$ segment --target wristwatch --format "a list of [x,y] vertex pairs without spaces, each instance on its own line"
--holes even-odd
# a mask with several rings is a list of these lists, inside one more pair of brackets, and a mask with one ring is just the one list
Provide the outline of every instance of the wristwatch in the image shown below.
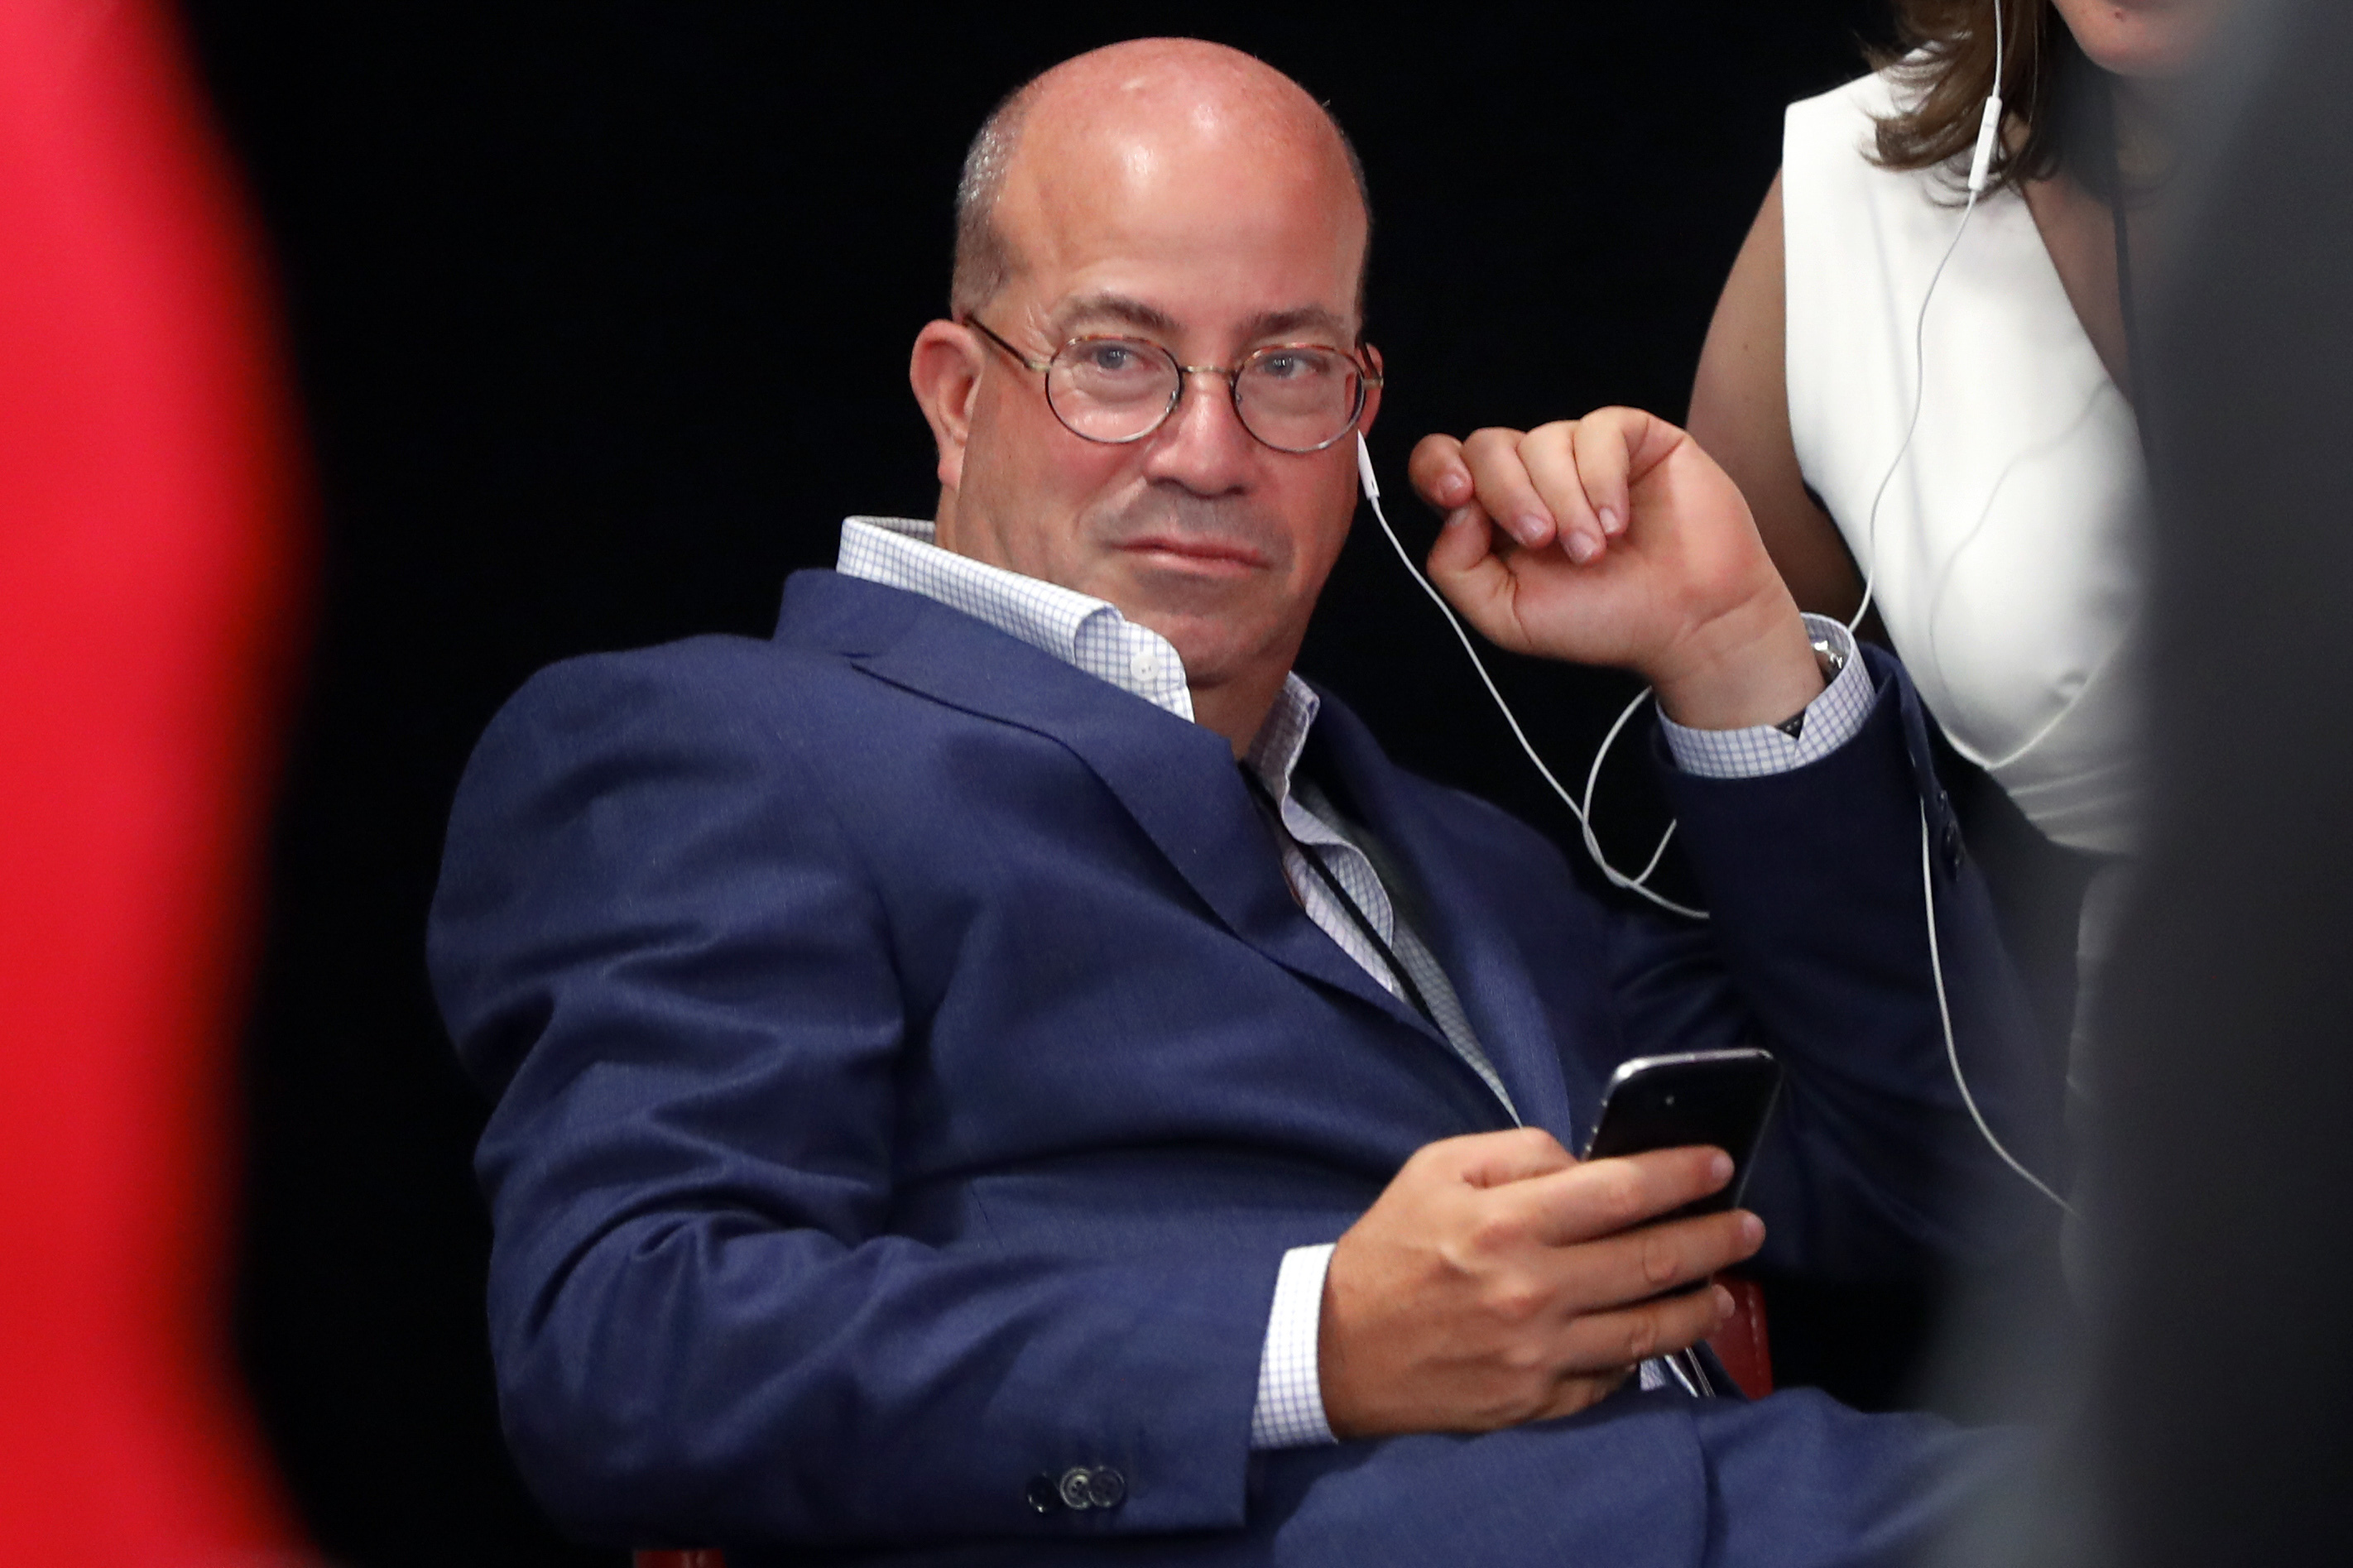
[[[1836,679],[1847,664],[1848,653],[1825,637],[1810,638],[1810,645],[1826,685]],[[1794,741],[1800,737],[1810,704],[1789,718],[1773,725]]]

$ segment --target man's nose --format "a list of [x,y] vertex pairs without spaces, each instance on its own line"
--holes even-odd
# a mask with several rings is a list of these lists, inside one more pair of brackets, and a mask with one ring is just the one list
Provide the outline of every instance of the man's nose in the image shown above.
[[1145,470],[1150,478],[1178,483],[1201,495],[1223,494],[1246,488],[1256,457],[1257,442],[1240,422],[1226,374],[1216,369],[1187,369],[1178,404],[1150,440]]

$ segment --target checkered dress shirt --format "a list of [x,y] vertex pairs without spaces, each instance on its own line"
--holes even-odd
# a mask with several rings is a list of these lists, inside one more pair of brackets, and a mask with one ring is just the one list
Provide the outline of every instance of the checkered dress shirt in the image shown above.
[[[914,592],[955,608],[1189,721],[1195,717],[1181,659],[1170,644],[1103,600],[943,550],[934,544],[934,523],[918,520],[856,517],[845,521],[837,566],[843,574]],[[1409,924],[1399,919],[1368,847],[1343,829],[1341,816],[1313,783],[1292,778],[1321,702],[1295,675],[1290,675],[1244,759],[1272,797],[1292,841],[1280,847],[1286,879],[1308,917],[1378,984],[1403,999],[1405,986],[1309,865],[1298,845],[1313,846],[1419,991],[1447,1043],[1518,1122],[1509,1093],[1481,1045],[1444,971]],[[1334,1442],[1322,1403],[1317,1341],[1323,1285],[1332,1246],[1293,1247],[1281,1262],[1264,1342],[1250,1437],[1254,1449]],[[1809,632],[1845,657],[1844,668],[1806,710],[1794,736],[1779,725],[1724,731],[1689,730],[1660,716],[1669,748],[1681,768],[1707,777],[1750,777],[1800,766],[1835,750],[1860,729],[1873,700],[1870,680],[1842,625],[1810,615]],[[1664,1374],[1646,1362],[1642,1386],[1658,1386]]]

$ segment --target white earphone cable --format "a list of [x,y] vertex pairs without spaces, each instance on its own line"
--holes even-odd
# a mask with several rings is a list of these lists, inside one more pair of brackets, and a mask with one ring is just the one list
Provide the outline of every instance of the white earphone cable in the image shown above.
[[1924,293],[1915,328],[1915,382],[1912,407],[1903,439],[1875,491],[1867,514],[1864,546],[1864,584],[1859,605],[1847,626],[1851,633],[1858,628],[1872,606],[1877,574],[1876,525],[1884,496],[1913,446],[1925,404],[1925,331],[1929,310],[1945,272],[1968,228],[1978,200],[1988,184],[2002,117],[2001,91],[2006,43],[2002,0],[1992,0],[1996,49],[1994,83],[1982,110],[1967,184],[1968,196],[1963,213]]
[[1620,712],[1597,752],[1582,803],[1565,787],[1533,745],[1451,605],[1427,579],[1389,523],[1381,504],[1379,485],[1361,431],[1356,438],[1360,484],[1380,529],[1409,574],[1437,607],[1472,662],[1484,688],[1504,719],[1519,746],[1535,770],[1577,820],[1589,857],[1611,884],[1632,892],[1677,915],[1704,921],[1708,912],[1671,900],[1647,886],[1648,878],[1657,869],[1673,829],[1671,824],[1641,875],[1629,877],[1609,863],[1591,826],[1591,801],[1603,758],[1620,731],[1651,693],[1646,687]]
[[[1874,493],[1865,525],[1865,582],[1861,601],[1847,626],[1853,633],[1870,610],[1877,574],[1876,525],[1884,496],[1909,453],[1918,429],[1925,400],[1926,323],[1939,284],[1968,228],[1978,200],[1987,187],[2002,116],[2001,87],[2005,58],[2003,0],[1992,0],[1996,47],[1994,84],[1983,109],[1967,184],[1968,195],[1963,213],[1926,289],[1915,325],[1915,382],[1912,409],[1902,442]],[[1941,1028],[1951,1073],[1968,1112],[1986,1142],[2007,1166],[2071,1217],[2077,1212],[2052,1187],[2017,1159],[1997,1136],[1977,1103],[1960,1060],[1943,972],[1936,907],[1930,829],[1924,803],[1920,808],[1923,895],[1926,936]]]
[[1910,451],[1918,428],[1925,398],[1925,331],[1930,307],[1944,272],[1966,232],[1978,197],[1976,192],[1970,192],[1961,219],[1931,279],[1915,323],[1915,383],[1911,414],[1901,443],[1874,493],[1866,519],[1864,552],[1866,556],[1862,594],[1858,607],[1846,625],[1851,633],[1856,632],[1868,614],[1873,599],[1877,573],[1876,526],[1884,496]]
[[1924,804],[1921,809],[1921,859],[1928,946],[1942,1031],[1951,1071],[1968,1113],[1987,1144],[2012,1170],[2071,1217],[2077,1213],[2066,1201],[2012,1154],[1992,1130],[1975,1100],[1961,1066],[1943,974],[1935,907],[1935,892],[1928,826]]

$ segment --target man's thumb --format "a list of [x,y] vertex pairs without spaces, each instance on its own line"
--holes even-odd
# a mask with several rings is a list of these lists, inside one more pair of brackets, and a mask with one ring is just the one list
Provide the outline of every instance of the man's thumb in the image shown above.
[[1470,1135],[1449,1142],[1460,1146],[1454,1173],[1468,1184],[1480,1187],[1493,1187],[1560,1172],[1577,1163],[1551,1134],[1539,1128],[1523,1128],[1508,1131]]

